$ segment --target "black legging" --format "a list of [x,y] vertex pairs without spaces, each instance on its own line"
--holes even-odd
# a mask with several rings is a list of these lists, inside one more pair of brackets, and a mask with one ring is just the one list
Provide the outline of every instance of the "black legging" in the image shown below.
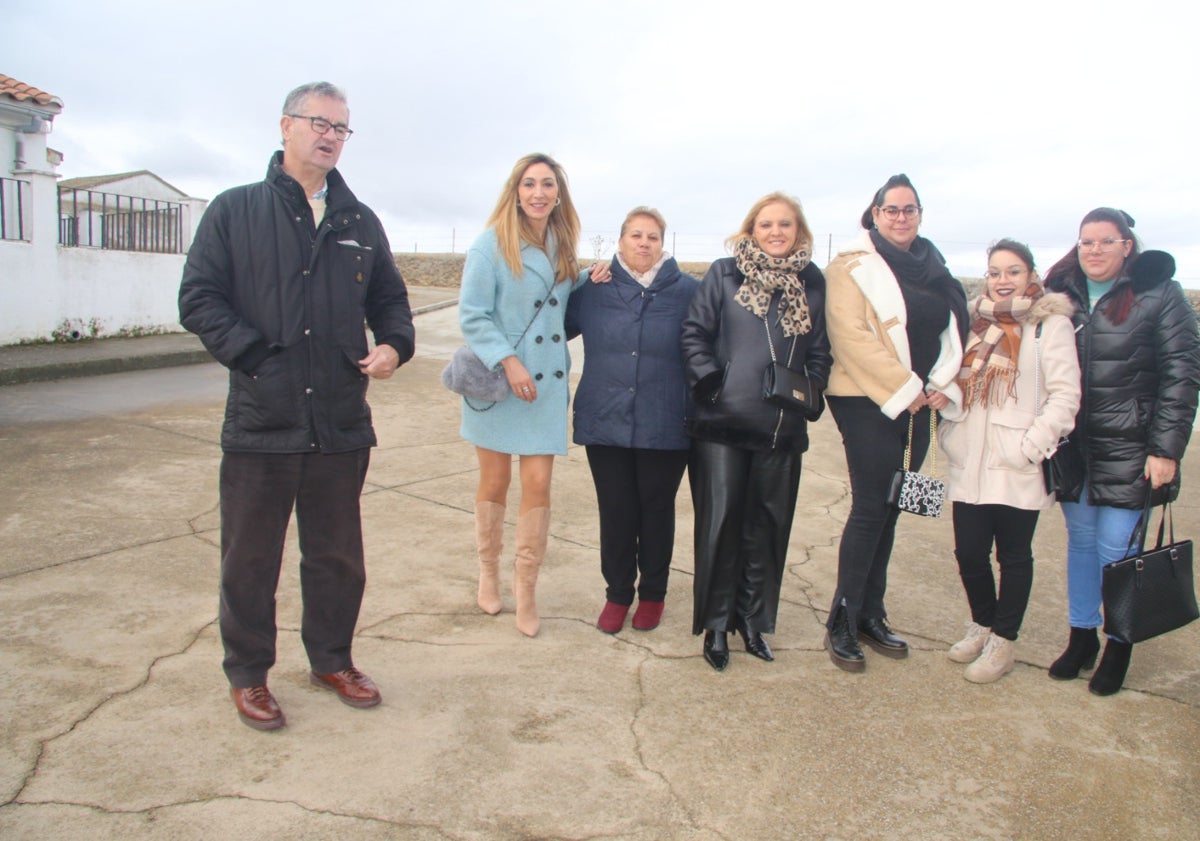
[[[876,403],[865,397],[829,397],[827,401],[843,439],[851,487],[851,510],[843,531],[839,551],[837,587],[831,605],[828,624],[831,628],[837,606],[844,601],[850,625],[855,628],[859,619],[885,618],[884,598],[887,581],[887,572],[899,510],[887,504],[886,495],[895,470],[902,467],[910,414],[906,410],[893,420],[884,415]],[[918,471],[929,447],[929,408],[924,408],[914,416],[913,447],[909,469]]]
[[[1038,510],[1025,510],[998,504],[977,505],[960,502],[953,502],[953,522],[955,538],[955,552],[961,578],[969,603],[973,621],[1005,639],[1016,641],[1030,597],[1033,577],[1032,541],[1039,514]],[[1000,569],[1000,585],[997,591],[990,558],[993,542],[996,548],[996,559]]]

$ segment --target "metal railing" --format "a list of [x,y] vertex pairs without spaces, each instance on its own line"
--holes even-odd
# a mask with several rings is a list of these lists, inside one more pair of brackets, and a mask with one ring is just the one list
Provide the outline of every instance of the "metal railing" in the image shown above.
[[27,218],[31,205],[31,182],[7,178],[0,178],[0,240],[30,241]]
[[86,190],[67,189],[59,191],[59,243],[65,246],[84,246],[115,250],[163,253],[183,253],[183,207],[180,203]]

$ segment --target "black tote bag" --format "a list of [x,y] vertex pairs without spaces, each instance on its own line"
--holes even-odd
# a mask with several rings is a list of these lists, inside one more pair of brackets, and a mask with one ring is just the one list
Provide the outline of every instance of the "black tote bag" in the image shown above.
[[[1200,617],[1195,593],[1193,575],[1193,544],[1191,540],[1175,541],[1169,503],[1163,503],[1155,548],[1144,550],[1146,533],[1152,515],[1151,492],[1148,484],[1146,500],[1141,516],[1130,537],[1129,551],[1138,546],[1139,554],[1104,566],[1102,572],[1102,593],[1105,619],[1104,630],[1106,634],[1128,643],[1138,643],[1184,626]],[[1164,526],[1169,523],[1168,543],[1163,546]]]

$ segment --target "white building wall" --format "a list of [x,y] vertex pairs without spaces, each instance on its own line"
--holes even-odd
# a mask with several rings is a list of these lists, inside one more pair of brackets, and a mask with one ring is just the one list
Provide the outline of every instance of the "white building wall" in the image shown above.
[[[185,255],[144,253],[58,245],[57,173],[47,161],[45,134],[23,134],[18,137],[9,127],[0,125],[0,174],[31,183],[28,242],[0,240],[0,345],[52,339],[76,330],[83,336],[109,336],[143,332],[182,331],[178,323],[177,296]],[[119,193],[136,195],[135,186],[145,195],[179,201],[178,195],[163,195],[168,190],[156,179],[147,177],[121,182]],[[208,202],[198,199],[183,200],[185,249]],[[23,147],[24,166],[16,167],[18,139]]]

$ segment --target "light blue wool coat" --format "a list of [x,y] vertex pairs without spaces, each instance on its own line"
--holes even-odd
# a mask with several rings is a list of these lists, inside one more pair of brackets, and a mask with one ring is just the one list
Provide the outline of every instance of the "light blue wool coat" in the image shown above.
[[[459,322],[465,341],[487,367],[498,368],[501,360],[515,353],[535,380],[537,399],[530,404],[511,395],[486,411],[475,411],[463,400],[461,434],[471,444],[499,452],[520,455],[566,455],[570,360],[564,323],[567,301],[572,289],[587,281],[588,271],[581,272],[575,282],[554,284],[554,257],[533,246],[523,243],[521,251],[524,272],[515,278],[499,252],[495,229],[488,229],[473,243],[467,253],[459,300]],[[550,296],[522,339],[520,338],[539,304]]]

